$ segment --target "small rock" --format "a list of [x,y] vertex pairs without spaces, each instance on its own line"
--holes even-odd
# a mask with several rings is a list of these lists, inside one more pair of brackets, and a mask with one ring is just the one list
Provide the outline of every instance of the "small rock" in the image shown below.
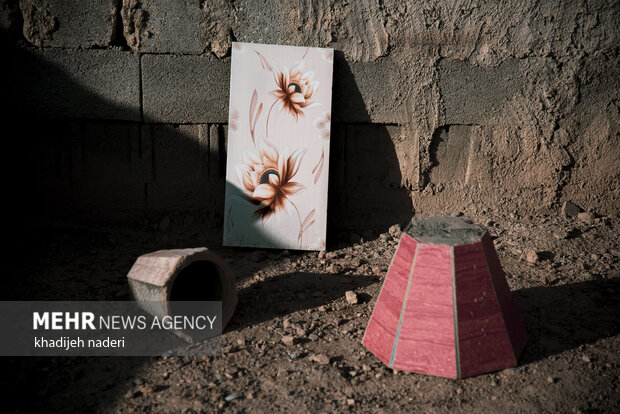
[[296,326],[295,329],[296,332],[298,336],[303,337],[305,337],[307,334],[306,330],[304,329],[300,326]]
[[540,259],[540,253],[536,251],[533,249],[525,249],[524,254],[525,260],[530,263],[535,263],[539,261]]
[[555,382],[555,379],[553,377],[549,376],[547,379],[547,382],[551,384]]
[[391,236],[387,233],[383,233],[381,234],[380,234],[379,238],[382,242],[386,242],[390,240],[391,238]]
[[346,291],[345,293],[346,301],[350,304],[357,304],[359,301],[357,293],[353,291]]
[[566,217],[575,218],[582,211],[579,207],[572,203],[568,201],[565,201],[562,207],[562,214]]
[[561,240],[566,239],[569,237],[569,233],[565,230],[563,229],[559,229],[553,232],[553,236],[557,239]]
[[327,355],[323,354],[311,354],[309,358],[310,361],[316,362],[322,365],[327,365],[329,364],[331,360]]
[[243,397],[243,395],[239,394],[230,394],[226,396],[225,399],[226,402],[230,402],[236,399]]
[[361,266],[362,262],[362,260],[358,258],[353,258],[347,262],[347,266],[353,269],[359,268]]
[[342,271],[343,270],[341,265],[335,263],[330,265],[329,265],[326,270],[331,273],[341,273]]
[[453,212],[452,214],[451,212],[451,217],[459,217],[463,216],[463,213],[461,212]]
[[281,338],[281,339],[284,344],[288,346],[291,346],[296,344],[298,339],[290,335],[286,335]]
[[138,390],[129,390],[125,395],[124,397],[128,399],[131,398],[136,398],[140,396],[141,394],[142,393]]
[[231,374],[235,374],[239,371],[237,367],[233,366],[229,366],[231,367],[227,367],[227,372]]
[[335,252],[329,252],[325,254],[325,259],[330,260],[334,259],[338,257],[338,254]]
[[283,327],[284,329],[288,329],[291,325],[290,320],[287,318],[285,318],[282,322]]
[[400,238],[400,237],[402,234],[401,226],[398,224],[393,224],[388,230],[389,235],[393,237],[394,238]]
[[590,358],[586,355],[583,355],[581,359],[583,359],[581,360],[588,363],[591,362]]
[[334,323],[337,327],[344,325],[348,320],[343,318],[339,318],[335,320]]
[[580,212],[582,213],[578,213],[577,218],[579,221],[584,223],[591,224],[595,218],[595,217],[594,213],[590,212]]
[[321,259],[325,258],[326,256],[326,252],[324,251],[320,251],[318,254],[318,258]]
[[355,400],[351,398],[350,398],[346,400],[348,406],[352,406],[355,405]]

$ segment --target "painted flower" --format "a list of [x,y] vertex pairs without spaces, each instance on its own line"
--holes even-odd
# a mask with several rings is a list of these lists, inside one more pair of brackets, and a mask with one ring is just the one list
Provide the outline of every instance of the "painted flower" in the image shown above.
[[232,109],[230,113],[229,120],[229,129],[230,131],[235,133],[239,131],[240,125],[240,115],[238,110],[236,109]]
[[285,65],[283,72],[273,66],[273,71],[276,83],[278,87],[270,93],[280,102],[282,109],[289,112],[297,120],[300,115],[304,116],[304,109],[317,105],[319,104],[311,100],[319,85],[319,81],[314,81],[314,72],[310,71],[303,74],[303,61],[294,65],[289,72]]
[[332,49],[324,49],[321,51],[321,55],[320,55],[322,59],[330,63],[333,63],[334,55],[334,50]]
[[324,112],[321,116],[316,118],[313,123],[314,126],[318,133],[320,138],[324,140],[328,141],[330,137],[331,120],[331,116],[329,112]]
[[244,53],[245,51],[245,45],[244,43],[236,42],[232,42],[232,47],[236,54],[237,53]]
[[286,150],[280,153],[274,144],[265,139],[259,142],[258,153],[248,152],[244,153],[245,164],[236,166],[236,170],[239,180],[242,184],[247,200],[259,207],[254,213],[254,217],[261,217],[263,225],[269,220],[271,216],[283,210],[290,211],[294,206],[288,197],[297,193],[305,188],[302,184],[290,180],[298,173],[302,157],[307,149],[298,149],[289,155]]

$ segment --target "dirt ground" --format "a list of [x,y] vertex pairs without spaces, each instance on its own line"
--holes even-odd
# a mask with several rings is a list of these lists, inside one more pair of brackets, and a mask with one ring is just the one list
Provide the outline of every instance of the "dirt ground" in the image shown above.
[[[157,223],[143,223],[140,228],[84,227],[62,224],[32,225],[7,253],[4,300],[130,300],[126,275],[138,255],[162,248],[209,246],[232,265],[238,276],[239,302],[235,315],[223,335],[223,357],[88,358],[84,357],[4,358],[5,373],[0,380],[5,402],[13,412],[348,412],[555,412],[584,413],[620,411],[620,241],[618,217],[602,217],[586,222],[556,214],[531,217],[501,216],[485,211],[471,219],[489,228],[530,339],[517,368],[459,380],[389,370],[360,343],[398,240],[382,228],[360,236],[343,232],[329,237],[327,253],[221,248],[221,229],[210,228],[204,218],[179,214]],[[356,291],[360,303],[347,303],[345,291]],[[293,336],[293,345],[282,343],[283,336]]]

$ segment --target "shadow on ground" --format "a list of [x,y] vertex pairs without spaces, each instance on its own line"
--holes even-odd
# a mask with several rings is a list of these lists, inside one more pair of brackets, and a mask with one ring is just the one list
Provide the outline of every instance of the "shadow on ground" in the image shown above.
[[329,304],[344,296],[346,291],[365,287],[380,281],[379,277],[352,275],[309,273],[299,272],[301,273],[290,273],[260,282],[239,291],[239,301],[236,312],[227,329],[232,330],[240,330],[253,325],[302,310],[313,308]]
[[546,287],[534,287],[519,290],[513,293],[522,315],[528,336],[528,343],[522,358],[522,363],[532,363],[577,347],[595,342],[600,339],[616,335],[620,332],[620,310],[618,304],[618,297],[620,293],[620,283],[616,280],[601,280]]

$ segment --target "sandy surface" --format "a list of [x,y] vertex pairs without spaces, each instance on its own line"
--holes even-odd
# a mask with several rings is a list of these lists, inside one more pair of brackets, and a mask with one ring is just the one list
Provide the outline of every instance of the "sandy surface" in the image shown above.
[[[489,228],[530,339],[518,367],[462,380],[447,379],[390,370],[361,345],[361,340],[397,242],[386,229],[342,241],[332,241],[326,255],[311,252],[261,251],[220,247],[221,229],[207,228],[198,217],[174,216],[164,232],[157,229],[157,222],[141,229],[80,227],[60,225],[31,228],[9,253],[4,299],[46,300],[130,300],[125,276],[137,256],[161,248],[210,246],[234,267],[238,275],[239,306],[223,337],[223,357],[133,358],[4,358],[8,373],[2,376],[0,385],[11,410],[18,412],[66,411],[129,412],[403,412],[419,411],[430,412],[618,412],[620,408],[620,321],[618,299],[620,292],[620,219],[604,217],[588,222],[556,216],[521,217],[484,215],[471,218]],[[356,291],[360,303],[347,303],[345,291]],[[294,345],[283,344],[282,336],[293,336]]]

